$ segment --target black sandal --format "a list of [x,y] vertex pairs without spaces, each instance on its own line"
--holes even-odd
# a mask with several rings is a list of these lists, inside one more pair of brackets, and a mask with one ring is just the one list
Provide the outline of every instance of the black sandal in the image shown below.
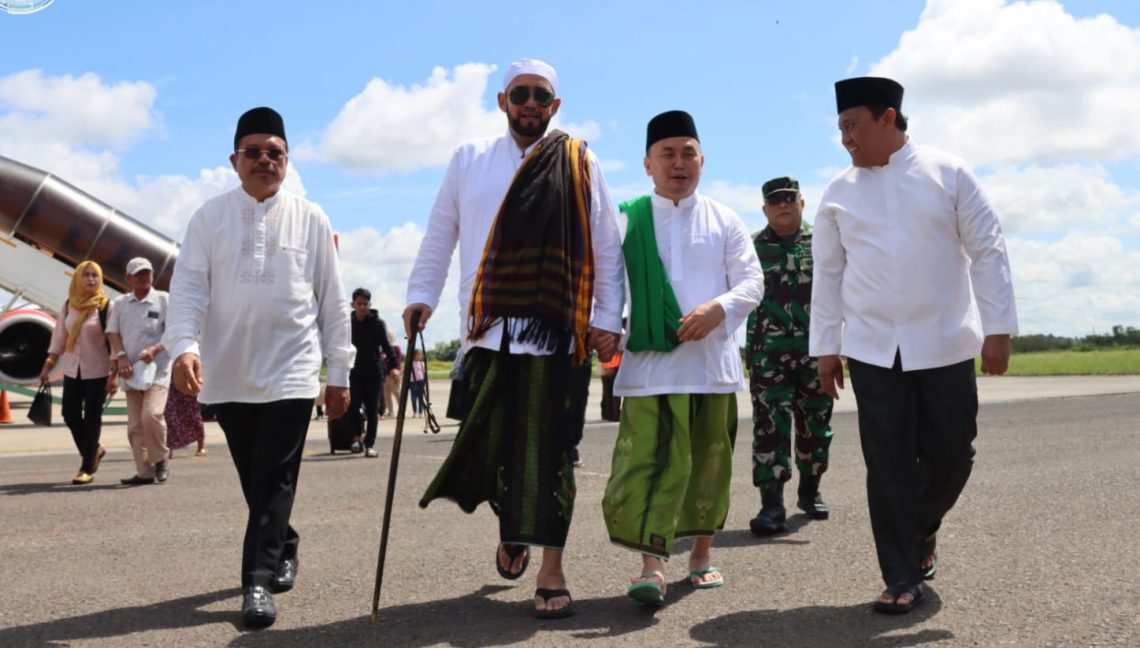
[[[896,583],[886,588],[885,592],[894,597],[895,601],[888,604],[880,599],[875,600],[873,604],[874,611],[887,614],[903,614],[909,612],[924,600],[925,596],[921,583]],[[898,598],[907,593],[911,594],[912,600],[906,604],[898,604]]]
[[570,603],[566,606],[562,608],[554,610],[545,610],[535,609],[535,617],[542,619],[551,619],[564,618],[575,614],[574,603],[569,591],[565,588],[557,589],[537,588],[534,596],[542,598],[544,602],[549,603],[550,599],[564,596],[570,599]]
[[[529,564],[530,551],[528,545],[512,544],[503,543],[501,545],[504,551],[510,560],[507,568],[504,568],[498,556],[498,547],[496,550],[495,561],[496,569],[500,576],[508,580],[515,580],[522,576],[525,572]],[[516,574],[508,570],[510,566],[519,555],[525,555],[520,569]]]
[[[924,539],[920,539],[920,568],[922,579],[925,581],[933,580],[938,570],[938,561],[936,545],[936,535],[932,535]],[[925,564],[930,561],[929,565]]]

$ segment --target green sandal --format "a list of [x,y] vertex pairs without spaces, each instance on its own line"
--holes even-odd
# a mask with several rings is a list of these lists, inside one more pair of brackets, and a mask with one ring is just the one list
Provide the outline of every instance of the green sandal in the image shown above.
[[[690,584],[696,589],[709,589],[724,586],[724,579],[718,568],[711,566],[703,570],[690,570],[689,574]],[[694,582],[693,578],[700,579],[709,574],[715,574],[720,575],[718,579],[711,581],[707,581]]]
[[645,581],[631,584],[627,590],[627,595],[632,599],[644,605],[659,606],[664,605],[665,583],[665,578],[662,572],[657,571],[647,574],[642,574],[640,578],[651,579],[653,578],[660,579],[660,583],[653,581]]

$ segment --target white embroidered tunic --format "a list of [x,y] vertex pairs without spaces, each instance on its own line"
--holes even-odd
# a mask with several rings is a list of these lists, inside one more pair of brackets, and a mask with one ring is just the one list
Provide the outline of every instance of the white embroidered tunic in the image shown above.
[[202,357],[204,380],[199,398],[202,403],[237,402],[261,403],[294,398],[313,398],[318,395],[322,355],[328,358],[328,386],[346,387],[355,352],[351,344],[350,305],[342,284],[330,221],[319,205],[284,191],[259,203],[240,187],[207,202],[191,217],[172,279],[167,327],[163,342],[173,358],[190,351]]

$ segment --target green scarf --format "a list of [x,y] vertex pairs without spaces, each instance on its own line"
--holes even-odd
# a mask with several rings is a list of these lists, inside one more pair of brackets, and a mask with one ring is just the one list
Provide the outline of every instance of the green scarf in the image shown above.
[[682,313],[658,252],[654,229],[651,197],[647,195],[621,203],[618,208],[628,216],[627,232],[623,245],[623,250],[631,295],[629,329],[626,349],[630,351],[670,351],[678,346],[677,331]]

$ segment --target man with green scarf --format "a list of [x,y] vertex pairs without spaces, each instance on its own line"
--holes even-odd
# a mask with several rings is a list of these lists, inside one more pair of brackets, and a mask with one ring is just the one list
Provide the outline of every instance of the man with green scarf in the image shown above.
[[613,391],[624,399],[610,477],[603,500],[603,512],[611,541],[641,554],[641,573],[629,585],[628,596],[645,604],[662,605],[666,586],[663,561],[669,558],[675,537],[696,537],[689,559],[689,582],[697,590],[721,586],[725,579],[711,562],[712,535],[723,527],[728,511],[732,456],[738,416],[735,393],[745,388],[741,363],[734,334],[763,297],[763,274],[746,227],[733,210],[696,192],[704,160],[693,117],[682,111],[670,111],[654,117],[648,124],[644,166],[654,183],[654,192],[620,205],[628,220],[623,246],[630,296],[629,334]]
[[495,557],[496,569],[505,579],[519,579],[529,562],[530,546],[543,548],[534,603],[539,618],[566,617],[574,611],[561,562],[576,495],[572,461],[585,401],[572,392],[592,349],[608,360],[618,345],[624,290],[620,238],[608,190],[596,158],[583,143],[547,126],[561,105],[555,69],[540,60],[524,59],[508,67],[497,103],[508,119],[509,130],[501,136],[462,144],[453,156],[436,201],[409,280],[405,326],[410,330],[411,315],[419,313],[421,328],[438,304],[454,249],[459,244],[460,313],[464,355],[462,388],[465,416],[449,456],[419,503],[424,507],[437,498],[452,499],[467,513],[487,501],[498,517],[500,541]]

